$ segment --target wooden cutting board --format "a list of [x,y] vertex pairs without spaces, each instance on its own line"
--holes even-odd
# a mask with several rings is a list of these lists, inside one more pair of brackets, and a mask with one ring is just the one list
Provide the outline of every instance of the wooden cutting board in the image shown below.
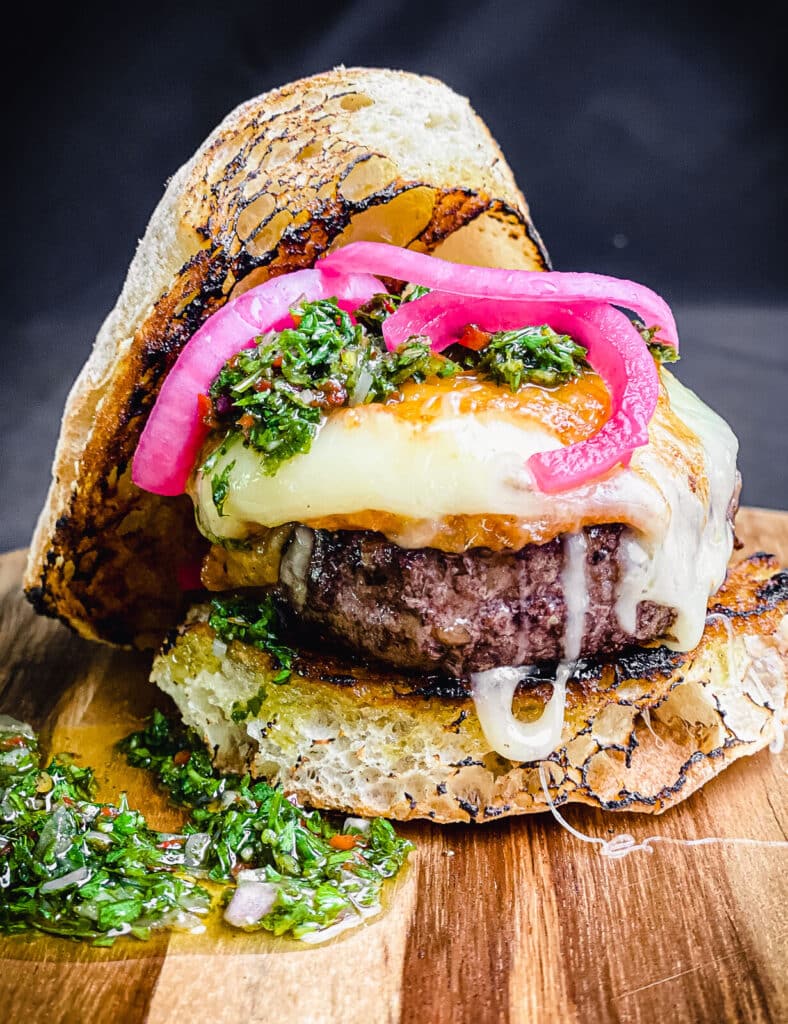
[[[216,927],[203,936],[162,935],[145,944],[127,940],[106,950],[43,937],[0,939],[0,1020],[129,1024],[144,1021],[276,1022],[280,1024],[408,1022],[490,1024],[501,1022],[696,1022],[788,1020],[787,848],[738,846],[662,847],[610,861],[542,815],[475,826],[403,826],[418,845],[409,869],[392,893],[389,912],[324,947],[308,947]],[[36,618],[19,593],[24,553],[0,555],[0,710],[35,724],[52,750],[71,750],[98,769],[103,797],[115,797],[121,788],[158,828],[176,828],[179,815],[152,789],[146,773],[126,767],[112,752],[113,742],[139,725],[157,697],[147,680],[148,658],[87,644],[56,623]],[[687,801],[659,818],[566,808],[566,818],[591,835],[742,836],[781,841],[788,825],[788,756],[766,752],[739,761]],[[765,548],[788,563],[788,514],[750,509],[741,512],[737,528],[748,552]]]

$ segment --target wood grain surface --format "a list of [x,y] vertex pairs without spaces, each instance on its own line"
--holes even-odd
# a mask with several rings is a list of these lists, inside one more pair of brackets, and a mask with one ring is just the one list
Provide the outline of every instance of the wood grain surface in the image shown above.
[[[149,943],[125,941],[105,950],[42,937],[12,937],[0,941],[0,1021],[127,1023],[199,1020],[218,1022],[410,1022],[488,1024],[500,1022],[775,1022],[788,1020],[787,848],[663,845],[619,860],[606,859],[544,815],[477,826],[403,826],[418,846],[408,870],[392,891],[389,912],[324,947],[309,947],[216,927],[203,936],[161,935]],[[23,552],[0,556],[0,710],[34,723],[51,749],[75,751],[83,762],[98,767],[102,796],[115,796],[120,789],[160,828],[176,827],[179,815],[151,786],[145,773],[126,767],[113,753],[113,743],[138,725],[159,697],[146,680],[149,658],[90,645],[57,624],[34,616],[19,592]],[[569,807],[565,814],[575,827],[591,835],[732,836],[783,841],[788,823],[787,756],[764,753],[740,761],[661,819]],[[788,514],[746,509],[737,522],[745,553],[768,549],[788,563]]]

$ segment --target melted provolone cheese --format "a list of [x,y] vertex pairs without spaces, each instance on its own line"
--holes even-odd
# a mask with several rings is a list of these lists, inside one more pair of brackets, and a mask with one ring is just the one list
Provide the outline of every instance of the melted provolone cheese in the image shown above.
[[586,566],[587,544],[586,535],[582,532],[565,537],[564,544],[564,565],[562,573],[562,585],[566,613],[563,646],[563,660],[567,662],[575,662],[579,657],[585,632],[585,621],[590,601],[587,580]]
[[307,587],[306,582],[308,568],[312,555],[314,540],[314,533],[302,526],[298,526],[295,531],[291,542],[282,558],[280,565],[279,578],[289,589],[298,612],[302,610],[305,604]]
[[640,462],[646,468],[651,468],[669,514],[666,528],[659,532],[643,530],[624,538],[621,556],[621,577],[616,608],[620,624],[628,633],[634,631],[638,603],[648,601],[674,608],[677,616],[666,645],[676,650],[689,651],[700,641],[704,627],[708,597],[718,589],[724,579],[733,544],[733,531],[728,519],[728,509],[736,484],[737,441],[726,422],[669,374],[662,372],[672,411],[701,442],[706,487],[694,489],[682,474],[665,473],[657,463],[651,444],[641,451]]
[[[442,392],[410,395],[400,404],[380,404],[336,410],[323,423],[308,452],[286,461],[272,476],[265,473],[260,456],[236,438],[216,460],[210,476],[198,472],[190,485],[204,531],[217,539],[242,539],[256,528],[333,518],[333,529],[354,528],[350,518],[343,526],[342,518],[375,511],[389,518],[382,530],[390,540],[404,547],[435,546],[429,540],[430,526],[457,516],[510,518],[528,528],[542,541],[585,524],[621,522],[656,536],[667,526],[669,514],[659,477],[676,475],[686,488],[685,464],[676,465],[673,448],[683,440],[675,436],[667,397],[663,393],[655,417],[660,433],[647,448],[658,448],[647,466],[637,451],[630,466],[558,494],[547,495],[538,489],[526,461],[537,452],[551,450],[590,434],[599,423],[599,402],[592,405],[595,415],[584,425],[575,412],[571,431],[554,411],[556,404],[573,413],[570,390],[565,403],[554,402],[545,409],[544,389],[510,397],[507,405],[500,401],[465,401],[468,382],[456,392]],[[211,478],[225,471],[229,490],[220,515],[212,500]]]
[[411,422],[385,412],[385,407],[368,406],[360,410],[342,410],[326,420],[308,453],[290,459],[271,477],[262,472],[259,456],[236,439],[216,462],[215,473],[234,463],[229,475],[229,492],[220,517],[213,504],[209,478],[200,477],[197,494],[202,522],[216,537],[241,538],[249,532],[249,523],[270,526],[369,509],[382,510],[406,519],[432,519],[458,512],[522,515],[532,503],[533,481],[524,461],[536,452],[559,447],[559,441],[536,425],[518,425],[493,415],[451,415],[425,423]]
[[517,686],[529,675],[530,667],[498,667],[471,675],[471,691],[478,719],[485,737],[492,748],[502,756],[514,761],[526,762],[544,759],[553,751],[560,740],[563,724],[565,701],[565,680],[556,679],[551,697],[538,720],[527,723],[519,720],[513,714],[512,705]]
[[619,833],[611,837],[596,836],[581,832],[569,823],[560,813],[551,795],[549,782],[544,765],[540,765],[538,770],[542,791],[548,808],[559,825],[575,837],[585,843],[597,845],[600,855],[613,859],[621,859],[637,851],[654,852],[653,843],[671,844],[687,847],[707,845],[717,845],[779,849],[788,849],[788,840],[770,840],[742,837],[704,837],[692,839],[658,835],[649,836],[638,842],[630,833]]
[[585,631],[585,619],[589,604],[586,570],[587,543],[585,535],[581,532],[566,537],[564,543],[565,556],[562,578],[565,606],[564,657],[557,667],[551,696],[539,719],[527,723],[517,719],[513,712],[513,702],[517,687],[530,673],[530,667],[504,667],[471,674],[471,693],[482,730],[487,740],[496,752],[514,761],[529,762],[545,759],[559,745],[563,727],[566,698],[566,685],[579,656]]
[[723,581],[734,538],[726,514],[736,483],[737,441],[727,424],[663,369],[660,374],[664,387],[649,431],[650,443],[634,453],[629,466],[557,495],[540,492],[526,464],[532,454],[561,447],[572,439],[556,425],[557,419],[539,420],[511,403],[466,402],[450,391],[424,399],[423,415],[405,414],[397,405],[373,405],[336,411],[323,424],[308,453],[293,458],[267,476],[256,453],[235,439],[215,462],[212,473],[228,473],[229,490],[220,516],[212,499],[210,478],[197,472],[191,488],[202,530],[216,539],[242,539],[262,527],[377,511],[402,526],[384,530],[391,540],[406,547],[430,546],[428,525],[456,516],[515,517],[518,522],[537,525],[540,537],[568,533],[562,578],[567,612],[563,659],[558,669],[551,698],[538,722],[520,723],[512,713],[512,699],[528,668],[504,667],[473,675],[472,688],[480,723],[492,748],[518,762],[546,758],[560,743],[566,683],[581,648],[588,605],[584,539],[580,529],[586,523],[622,523],[630,528],[622,538],[616,611],[623,630],[634,633],[639,603],[647,600],[675,609],[677,615],[667,642],[673,649],[688,650],[697,645],[703,632],[707,600]]

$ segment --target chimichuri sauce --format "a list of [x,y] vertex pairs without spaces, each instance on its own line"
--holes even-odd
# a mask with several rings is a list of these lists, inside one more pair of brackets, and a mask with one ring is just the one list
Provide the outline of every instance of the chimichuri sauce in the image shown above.
[[291,309],[295,326],[257,338],[257,344],[231,357],[200,401],[204,419],[221,439],[201,467],[210,477],[214,505],[221,516],[228,493],[232,462],[218,472],[215,465],[231,440],[241,434],[244,444],[259,453],[265,473],[274,474],[284,461],[309,451],[320,425],[333,408],[387,401],[407,383],[450,377],[469,369],[516,393],[526,382],[552,388],[573,379],[587,369],[586,350],[567,335],[560,335],[545,325],[489,334],[469,325],[462,341],[440,356],[431,350],[428,339],[413,336],[393,352],[388,351],[382,336],[382,323],[402,302],[417,298],[427,290],[419,288],[408,291],[404,300],[395,295],[378,295],[351,318],[332,298],[301,303]]
[[[306,811],[286,798],[279,787],[216,772],[197,737],[171,725],[156,711],[147,727],[120,744],[130,764],[151,770],[173,800],[189,809],[186,822],[178,833],[162,833],[149,827],[141,813],[129,808],[124,795],[116,804],[95,801],[94,773],[61,754],[42,767],[36,735],[29,726],[0,715],[0,933],[34,930],[109,946],[124,934],[145,940],[157,929],[200,931],[215,902],[225,906],[225,921],[248,930],[264,929],[275,934],[312,941],[361,921],[380,906],[383,883],[397,874],[413,846],[383,820],[348,819],[341,828],[317,812]],[[216,901],[201,883],[203,879],[219,897]]]

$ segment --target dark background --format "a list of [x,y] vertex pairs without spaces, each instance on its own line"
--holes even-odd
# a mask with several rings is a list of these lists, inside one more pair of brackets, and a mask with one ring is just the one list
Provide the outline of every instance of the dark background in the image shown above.
[[788,296],[785,254],[788,167],[784,106],[788,93],[779,22],[760,6],[757,13],[717,4],[574,2],[427,3],[360,2],[133,6],[121,13],[84,4],[34,16],[18,38],[6,36],[6,90],[15,96],[6,127],[5,196],[0,394],[1,472],[0,549],[26,544],[44,495],[63,401],[104,316],[115,302],[128,262],[167,179],[232,107],[255,93],[340,63],[399,67],[440,77],[469,98],[499,141],[525,193],[556,268],[592,270],[635,278],[656,288],[675,307],[684,353],[678,374],[729,420],[740,438],[746,503],[788,507],[788,471],[785,464]]

